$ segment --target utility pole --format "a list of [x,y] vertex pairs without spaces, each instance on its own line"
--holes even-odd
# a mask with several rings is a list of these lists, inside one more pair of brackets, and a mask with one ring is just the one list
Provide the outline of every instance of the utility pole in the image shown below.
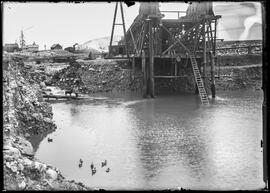
[[20,40],[20,44],[21,48],[24,48],[25,44],[24,36],[23,31],[22,29],[21,31]]
[[22,32],[30,29],[34,27],[35,26],[30,26],[32,27],[29,27],[23,30],[22,28],[20,38],[20,45],[22,49],[24,47],[26,43],[24,37],[24,33]]

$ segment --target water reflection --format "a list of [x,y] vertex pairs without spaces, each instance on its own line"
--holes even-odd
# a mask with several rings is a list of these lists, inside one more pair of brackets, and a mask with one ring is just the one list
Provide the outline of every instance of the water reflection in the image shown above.
[[76,106],[78,106],[76,104],[72,104],[71,109],[70,107],[71,117],[79,116],[78,115],[79,111]]
[[[78,101],[53,104],[54,118],[59,129],[50,135],[55,135],[53,143],[49,144],[42,141],[37,152],[36,157],[59,168],[68,178],[80,181],[90,186],[107,189],[162,189],[182,187],[189,189],[229,190],[244,189],[254,189],[263,187],[262,174],[262,156],[258,145],[261,138],[261,93],[225,93],[216,98],[213,105],[206,107],[200,106],[197,96],[161,96],[155,99],[138,99],[131,101],[120,100],[113,102],[94,102]],[[79,158],[85,160],[86,165],[91,163],[100,164],[100,161],[107,159],[111,170],[108,174],[98,166],[96,175],[91,176],[87,167],[79,169],[77,165]]]

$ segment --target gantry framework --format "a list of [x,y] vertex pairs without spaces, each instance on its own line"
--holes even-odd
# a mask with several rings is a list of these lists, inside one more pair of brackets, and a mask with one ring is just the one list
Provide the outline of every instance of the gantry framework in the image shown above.
[[[195,3],[190,4],[188,8],[185,12],[177,11],[177,19],[165,19],[163,14],[171,11],[160,12],[159,8],[159,4],[155,2],[147,2],[141,3],[139,13],[126,33],[124,28],[124,39],[120,41],[117,46],[112,46],[110,43],[109,52],[109,57],[119,55],[136,58],[142,58],[142,70],[145,74],[146,88],[145,94],[154,97],[154,78],[162,77],[154,74],[154,69],[155,61],[173,57],[178,63],[182,58],[190,59],[190,63],[193,69],[194,75],[202,101],[204,102],[203,98],[207,97],[202,79],[205,77],[205,69],[207,65],[212,63],[216,54],[216,36],[217,20],[222,17],[219,15],[214,15],[211,2]],[[176,78],[180,76],[177,73],[177,65],[174,72],[166,78]],[[214,79],[212,76],[212,88],[214,85]],[[121,47],[121,53],[116,49]],[[213,64],[211,66],[212,71],[214,71]],[[180,14],[185,14],[184,16],[180,17]],[[123,13],[122,15],[123,22],[124,24]]]

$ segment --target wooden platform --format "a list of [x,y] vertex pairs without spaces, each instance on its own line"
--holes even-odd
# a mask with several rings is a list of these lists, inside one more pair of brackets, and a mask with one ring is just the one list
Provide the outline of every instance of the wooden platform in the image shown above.
[[100,101],[104,101],[108,99],[108,97],[95,97],[85,96],[81,96],[75,97],[77,96],[61,95],[43,95],[43,98],[50,100],[50,99],[54,99],[58,100],[59,99],[74,100],[85,100]]
[[62,99],[69,99],[67,100],[72,99],[78,100],[81,99],[85,99],[85,97],[81,97],[77,96],[79,97],[74,96],[64,95],[43,95],[43,98],[52,99],[57,99],[55,100]]

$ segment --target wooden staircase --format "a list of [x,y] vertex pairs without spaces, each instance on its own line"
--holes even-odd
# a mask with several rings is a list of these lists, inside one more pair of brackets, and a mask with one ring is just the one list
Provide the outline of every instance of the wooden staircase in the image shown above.
[[193,53],[189,52],[189,56],[191,61],[193,71],[195,79],[198,89],[200,97],[202,104],[209,104],[209,100],[205,89],[204,84],[201,77],[199,69],[197,63],[196,59]]

